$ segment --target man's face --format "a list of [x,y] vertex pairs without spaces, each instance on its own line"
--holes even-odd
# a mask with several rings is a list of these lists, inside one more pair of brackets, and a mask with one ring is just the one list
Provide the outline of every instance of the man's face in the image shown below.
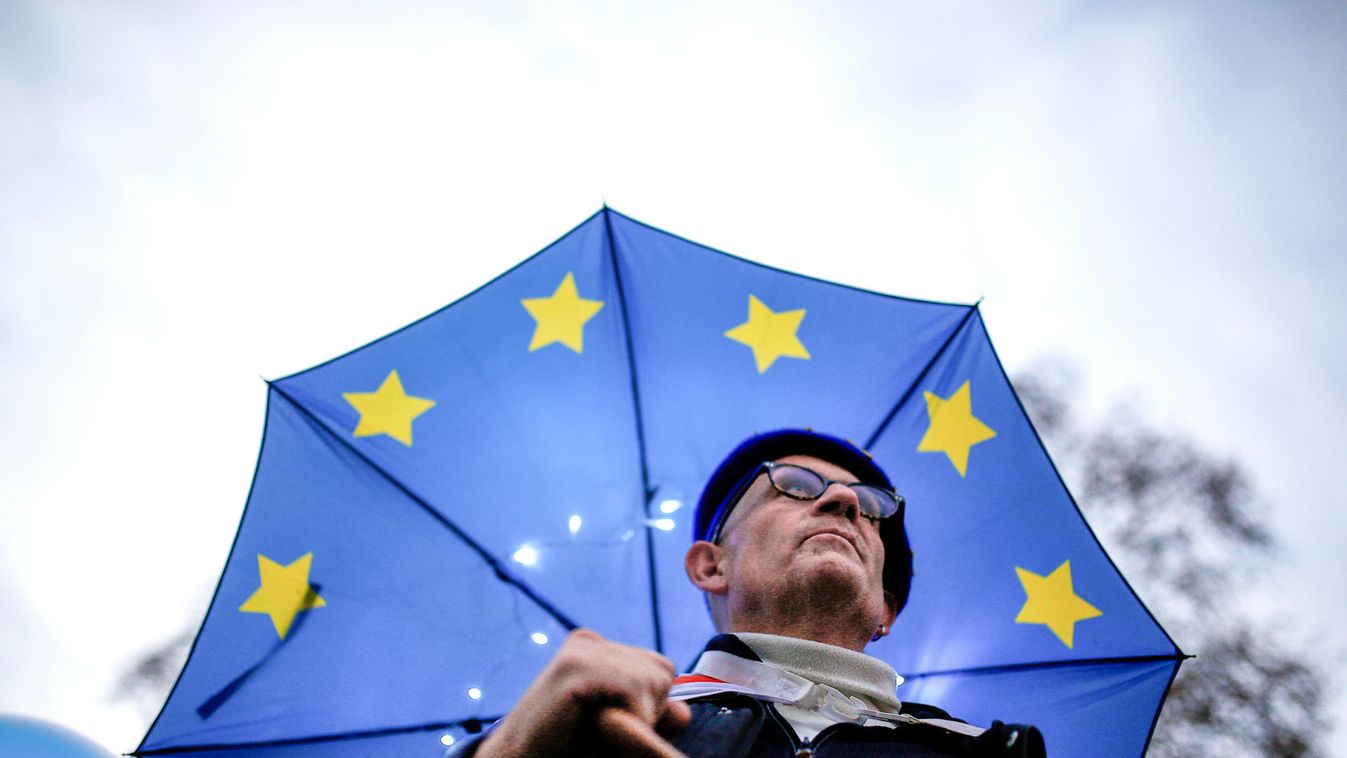
[[[883,584],[884,548],[877,523],[860,514],[855,493],[840,484],[832,484],[819,499],[812,501],[795,500],[775,490],[765,471],[754,481],[730,515],[719,540],[725,554],[725,573],[732,601],[746,603],[752,608],[798,599],[801,612],[809,612],[823,600],[840,609],[882,618],[885,607]],[[855,482],[857,477],[839,466],[811,456],[791,455],[776,462],[806,466],[830,481]]]

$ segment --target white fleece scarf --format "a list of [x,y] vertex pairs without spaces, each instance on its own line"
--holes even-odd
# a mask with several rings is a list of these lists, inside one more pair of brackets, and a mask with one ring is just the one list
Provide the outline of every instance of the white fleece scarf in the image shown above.
[[[872,709],[896,713],[901,706],[894,692],[901,680],[893,668],[879,659],[847,649],[813,641],[760,633],[736,633],[736,637],[747,645],[763,662],[814,682],[832,687],[844,694],[859,699]],[[790,724],[800,738],[811,741],[821,730],[837,721],[816,710],[808,710],[778,702],[774,707]],[[888,722],[871,719],[865,724],[891,726]]]

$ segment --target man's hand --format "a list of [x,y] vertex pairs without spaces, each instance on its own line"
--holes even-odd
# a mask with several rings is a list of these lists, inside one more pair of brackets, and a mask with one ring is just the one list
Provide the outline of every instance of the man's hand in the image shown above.
[[599,754],[659,758],[676,758],[682,755],[659,734],[681,731],[691,718],[687,704],[667,700],[676,671],[671,661],[655,652],[610,641],[587,629],[573,630],[554,657],[502,721],[481,744],[476,754],[480,758]]

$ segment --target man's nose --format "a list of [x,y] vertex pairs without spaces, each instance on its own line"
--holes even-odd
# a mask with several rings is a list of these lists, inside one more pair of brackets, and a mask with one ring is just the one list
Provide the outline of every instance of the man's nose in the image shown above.
[[820,513],[840,515],[850,521],[857,521],[860,512],[858,496],[850,487],[837,483],[831,483],[825,491],[815,502],[815,508]]

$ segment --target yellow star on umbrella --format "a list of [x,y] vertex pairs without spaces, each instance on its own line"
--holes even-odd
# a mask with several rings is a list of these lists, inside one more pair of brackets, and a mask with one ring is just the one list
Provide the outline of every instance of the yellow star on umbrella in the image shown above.
[[928,391],[924,393],[928,411],[929,425],[917,448],[918,452],[944,452],[961,477],[966,476],[969,453],[972,446],[995,437],[997,433],[972,414],[970,381],[965,381],[954,394],[947,398],[942,398]]
[[568,272],[550,297],[522,299],[521,303],[535,321],[536,325],[528,350],[532,352],[558,341],[578,354],[583,352],[583,330],[585,325],[604,305],[603,301],[586,299],[579,296],[572,271]]
[[385,434],[410,447],[412,443],[412,420],[435,405],[435,400],[407,395],[397,372],[394,368],[375,392],[353,392],[343,393],[343,398],[360,413],[360,419],[353,433],[357,437]]
[[1027,597],[1026,601],[1015,620],[1016,623],[1029,624],[1033,623],[1046,625],[1068,649],[1073,647],[1074,637],[1074,627],[1077,622],[1101,616],[1104,613],[1074,593],[1069,559],[1045,577],[1019,567],[1015,569]]
[[283,566],[259,553],[258,558],[260,586],[239,608],[240,612],[255,613],[265,613],[269,616],[280,639],[284,639],[298,613],[326,605],[324,598],[320,597],[309,582],[309,576],[313,554],[309,552],[287,565]]
[[789,357],[807,360],[811,357],[796,333],[806,313],[805,309],[777,312],[773,311],[754,295],[749,294],[748,321],[725,332],[724,336],[751,348],[759,374],[763,373],[780,357]]

